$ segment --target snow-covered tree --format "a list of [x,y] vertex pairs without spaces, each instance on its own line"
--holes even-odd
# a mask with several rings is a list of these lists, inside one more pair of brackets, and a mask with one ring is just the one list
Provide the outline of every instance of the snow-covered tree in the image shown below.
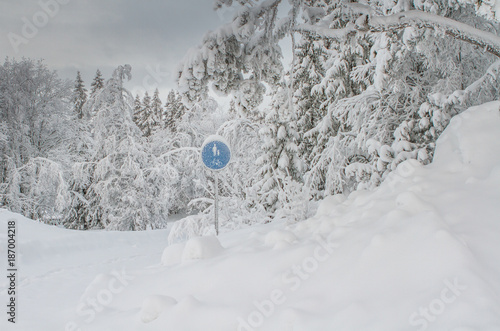
[[159,93],[156,89],[153,99],[149,96],[148,92],[145,92],[140,111],[137,104],[137,109],[134,109],[134,115],[135,121],[137,125],[141,130],[145,137],[149,137],[160,124],[161,116],[162,112],[161,101],[159,98]]
[[92,96],[94,95],[103,88],[104,84],[104,78],[102,78],[102,74],[100,70],[98,69],[97,68],[96,74],[91,84],[91,90],[90,95]]
[[177,113],[176,100],[176,96],[174,90],[171,90],[168,95],[167,98],[164,109],[164,127],[169,129],[172,133],[176,131],[176,121],[178,120]]
[[307,34],[297,43],[296,58],[293,70],[294,86],[293,97],[292,101],[295,106],[297,114],[297,130],[300,137],[299,153],[304,161],[309,163],[310,155],[316,143],[315,137],[306,135],[306,133],[313,129],[324,116],[325,112],[325,101],[326,97],[324,92],[312,89],[321,82],[325,75],[326,48],[324,42]]
[[168,216],[168,174],[163,174],[157,167],[155,161],[151,159],[150,154],[146,149],[139,129],[132,120],[132,109],[133,99],[129,92],[123,87],[123,79],[131,77],[131,69],[129,65],[117,67],[113,74],[113,77],[106,82],[101,92],[91,97],[85,106],[87,113],[95,113],[93,132],[93,138],[96,143],[95,154],[90,166],[76,165],[81,171],[79,181],[90,184],[83,197],[74,194],[86,208],[78,215],[70,215],[67,221],[77,227],[98,227],[116,230],[140,230],[163,227]]
[[162,103],[159,96],[159,91],[160,90],[156,89],[153,95],[151,102],[152,130],[155,130],[160,127],[162,121],[163,113],[163,108]]
[[20,167],[16,167],[12,162],[9,171],[9,180],[6,184],[6,189],[3,193],[3,203],[11,210],[22,214],[32,219],[39,220],[45,222],[59,222],[63,211],[66,207],[69,200],[69,196],[62,166],[57,162],[44,158],[36,157],[30,159],[27,163]]
[[164,109],[164,117],[163,115],[164,122],[164,126],[170,130],[170,132],[176,132],[178,123],[181,121],[186,111],[186,107],[184,105],[182,101],[182,97],[176,90],[171,90],[168,94]]
[[146,90],[143,98],[141,103],[140,110],[135,112],[135,122],[142,132],[145,137],[150,135],[152,129],[150,125],[151,111],[151,98]]
[[283,85],[274,93],[272,102],[269,110],[267,113],[264,124],[260,131],[263,141],[262,149],[264,153],[256,160],[257,164],[260,168],[258,171],[258,179],[256,183],[257,191],[260,197],[260,202],[270,211],[285,207],[290,201],[291,196],[288,196],[285,186],[285,182],[302,182],[303,170],[304,165],[299,156],[298,143],[299,145],[299,136],[297,131],[296,122],[297,118],[291,106],[291,98],[289,88]]
[[0,67],[0,125],[2,132],[0,139],[0,172],[2,179],[0,186],[0,204],[12,210],[37,219],[48,215],[53,216],[64,208],[66,194],[64,174],[65,167],[70,158],[68,147],[72,134],[71,90],[70,83],[60,79],[55,72],[50,71],[41,61],[36,62],[27,58],[20,61],[8,60]]
[[137,94],[134,100],[133,115],[133,120],[137,125],[139,118],[140,114],[142,110],[142,103],[139,95]]
[[83,106],[85,103],[87,99],[87,89],[85,88],[84,83],[81,77],[80,71],[78,71],[77,74],[73,91],[73,97],[74,109],[78,119],[82,119],[84,117],[83,110]]

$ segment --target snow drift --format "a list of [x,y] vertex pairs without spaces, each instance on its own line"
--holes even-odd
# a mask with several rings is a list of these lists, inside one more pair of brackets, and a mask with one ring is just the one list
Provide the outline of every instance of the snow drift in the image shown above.
[[[5,262],[7,219],[17,219],[20,261],[18,289],[19,317],[16,326],[1,320],[2,330],[290,330],[441,330],[500,330],[500,102],[495,102],[473,108],[454,118],[438,141],[433,164],[424,167],[413,161],[403,162],[375,191],[357,191],[348,196],[328,197],[321,204],[315,217],[300,223],[277,222],[223,234],[216,238],[197,239],[166,248],[168,230],[129,233],[69,231],[41,225],[6,211],[1,211],[0,252]],[[0,297],[6,298],[7,280],[0,280]]]

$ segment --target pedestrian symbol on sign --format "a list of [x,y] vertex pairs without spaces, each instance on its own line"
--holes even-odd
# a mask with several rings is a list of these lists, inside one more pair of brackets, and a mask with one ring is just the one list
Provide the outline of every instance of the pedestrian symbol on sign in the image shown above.
[[225,142],[222,137],[212,136],[207,139],[202,147],[202,152],[201,154],[204,165],[211,170],[220,170],[226,167],[229,162],[231,157],[231,153],[229,147]]

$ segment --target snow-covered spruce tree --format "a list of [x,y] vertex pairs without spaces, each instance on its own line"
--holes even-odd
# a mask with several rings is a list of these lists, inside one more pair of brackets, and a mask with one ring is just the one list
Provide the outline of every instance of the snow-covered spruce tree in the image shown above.
[[67,145],[71,138],[71,123],[72,119],[71,104],[71,83],[60,80],[55,72],[50,72],[41,61],[36,62],[32,60],[11,61],[7,59],[0,69],[0,124],[2,128],[0,168],[1,179],[0,186],[0,205],[25,216],[44,221],[57,216],[67,202],[66,187],[64,175],[65,166],[69,160]]
[[71,165],[68,177],[69,197],[69,203],[64,213],[64,225],[69,228],[84,230],[94,228],[95,224],[86,224],[87,206],[87,202],[85,197],[91,184],[94,167],[96,141],[92,138],[93,119],[87,114],[82,106],[82,118],[77,117],[73,124],[73,135],[68,147],[71,158]]
[[[293,100],[297,113],[298,120],[297,123],[298,129],[301,139],[299,150],[304,159],[309,163],[309,156],[315,144],[315,138],[306,135],[325,115],[328,102],[325,102],[328,96],[332,92],[318,87],[325,79],[328,56],[332,52],[330,48],[333,45],[329,39],[319,37],[313,33],[302,33],[296,39],[295,48],[292,49],[294,58],[292,71],[294,84],[293,96]],[[303,21],[313,25],[328,12],[333,11],[330,7],[335,6],[326,1],[305,0],[304,2],[307,6],[302,15]]]
[[325,110],[324,103],[326,94],[312,89],[321,82],[325,75],[324,65],[326,56],[324,41],[309,34],[305,34],[297,44],[293,72],[295,92],[293,90],[293,102],[295,106],[297,114],[297,128],[300,138],[299,153],[302,159],[308,164],[310,163],[310,156],[312,151],[316,144],[316,137],[306,135],[309,131],[313,129],[324,116]]
[[[123,79],[131,77],[130,73],[131,69],[129,65],[117,67],[113,74],[113,77],[106,82],[101,92],[91,97],[85,106],[86,113],[96,113],[93,123],[93,138],[96,143],[95,155],[92,166],[88,167],[91,183],[82,201],[86,206],[85,212],[79,216],[81,223],[77,225],[82,227],[82,222],[88,227],[97,227],[113,230],[140,230],[163,227],[168,213],[168,179],[158,172],[155,163],[144,146],[139,128],[132,121],[132,105],[133,100],[130,94],[123,86]],[[87,172],[83,170],[82,175],[86,181]]]
[[93,96],[99,91],[103,88],[104,84],[104,78],[102,78],[102,74],[100,70],[98,69],[97,68],[96,74],[91,84],[91,87],[90,96]]
[[83,107],[87,99],[87,89],[85,88],[84,83],[81,77],[80,71],[78,71],[77,74],[73,91],[73,98],[74,110],[76,114],[78,119],[82,119],[84,115],[83,112]]
[[69,180],[69,188],[70,202],[65,212],[64,223],[63,223],[66,228],[82,230],[86,230],[96,228],[102,228],[98,217],[90,218],[89,216],[90,208],[89,201],[87,200],[89,189],[92,183],[93,178],[92,175],[95,169],[95,162],[84,160],[78,160],[80,161],[73,164]]
[[[340,177],[337,168],[331,168],[335,165],[334,156],[339,150],[325,152],[325,148],[328,144],[332,144],[340,123],[338,118],[332,117],[331,112],[338,101],[344,98],[355,96],[365,90],[370,81],[369,73],[371,68],[368,60],[370,45],[369,36],[354,34],[342,36],[323,36],[309,30],[303,31],[302,26],[316,27],[322,24],[323,20],[328,20],[328,24],[324,30],[341,29],[349,25],[356,15],[340,2],[320,1],[312,1],[303,22],[298,28],[302,33],[301,42],[298,49],[297,59],[306,59],[296,63],[297,82],[301,81],[300,76],[301,70],[312,75],[311,79],[306,79],[305,92],[299,89],[295,93],[301,98],[296,98],[301,113],[299,123],[302,140],[301,151],[308,167],[306,177],[306,184],[311,190],[311,194],[317,198],[322,197],[327,186],[329,193],[335,193],[342,192],[342,183],[338,181]],[[341,150],[341,155],[337,155],[336,160],[343,159]],[[301,104],[311,105],[303,110]],[[314,55],[321,58],[315,60]],[[306,66],[315,65],[310,69]]]
[[178,123],[181,121],[187,109],[186,108],[182,101],[182,97],[177,90],[171,90],[168,95],[167,100],[165,104],[164,111],[163,115],[164,127],[170,130],[170,132],[175,133],[177,130]]
[[139,95],[137,94],[134,100],[133,115],[133,120],[136,125],[138,125],[138,122],[140,114],[142,110],[142,103]]
[[176,123],[179,119],[177,116],[177,112],[176,101],[177,103],[175,92],[176,91],[172,90],[168,94],[164,109],[164,127],[171,131],[171,132],[175,132],[176,130]]
[[[159,98],[159,93],[157,88],[152,99],[146,91],[145,93],[140,110],[134,109],[134,115],[135,121],[137,125],[141,130],[145,137],[149,137],[160,124],[161,120],[162,112],[162,108],[161,101]],[[135,106],[138,108],[138,105]]]
[[[299,157],[298,143],[299,137],[296,126],[297,118],[297,114],[293,111],[289,87],[284,85],[278,88],[274,94],[270,108],[266,114],[265,123],[260,130],[262,137],[263,143],[262,147],[263,153],[256,161],[259,167],[258,174],[259,180],[255,183],[257,192],[260,198],[260,202],[268,211],[273,212],[279,209],[284,209],[289,208],[290,204],[295,202],[292,199],[297,198],[289,189],[297,190],[297,183],[301,183],[303,179],[303,162]],[[299,218],[304,215],[295,215]]]
[[71,158],[71,169],[69,172],[68,181],[70,201],[64,213],[64,225],[68,228],[84,230],[90,229],[98,226],[98,224],[87,224],[88,203],[86,196],[92,181],[92,177],[95,167],[96,142],[92,137],[94,121],[89,116],[85,116],[81,119],[77,119],[74,124],[74,135],[70,142],[69,147]]
[[152,129],[151,121],[152,119],[151,98],[146,90],[143,98],[140,111],[135,113],[136,121],[137,126],[140,128],[144,136],[147,137],[151,135]]
[[162,122],[163,112],[163,108],[162,103],[159,96],[159,91],[160,90],[156,89],[153,95],[153,97],[151,101],[151,115],[152,119],[150,120],[152,128],[152,131],[154,131],[160,127]]

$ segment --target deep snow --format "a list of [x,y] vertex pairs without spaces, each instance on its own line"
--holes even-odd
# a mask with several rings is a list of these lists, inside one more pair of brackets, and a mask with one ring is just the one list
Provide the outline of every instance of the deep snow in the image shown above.
[[[6,270],[7,220],[16,219],[19,250],[18,315],[16,325],[8,323],[5,311],[0,322],[0,330],[260,330],[285,331],[362,330],[438,330],[471,331],[500,330],[500,102],[495,102],[473,108],[454,118],[438,141],[433,164],[424,167],[413,161],[403,162],[375,191],[357,191],[348,196],[329,197],[322,202],[315,217],[300,223],[276,222],[222,234],[218,237],[193,238],[187,242],[167,246],[168,230],[127,233],[98,231],[78,232],[43,225],[0,209],[0,265]],[[4,276],[0,281],[0,297],[6,312],[8,281]]]

